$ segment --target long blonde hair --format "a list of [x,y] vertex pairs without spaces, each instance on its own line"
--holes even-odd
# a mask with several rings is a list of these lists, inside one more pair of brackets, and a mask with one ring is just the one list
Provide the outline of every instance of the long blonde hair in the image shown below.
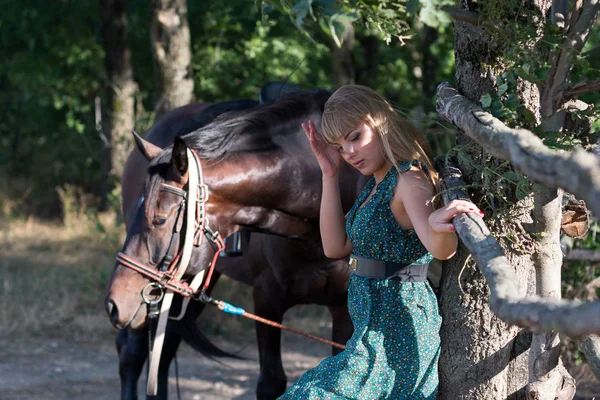
[[399,163],[405,161],[418,160],[426,167],[424,172],[434,186],[435,192],[439,192],[439,177],[432,160],[430,147],[423,134],[410,122],[400,117],[391,105],[375,91],[365,86],[357,85],[345,85],[336,90],[325,104],[321,123],[323,136],[326,141],[332,143],[352,130],[357,128],[362,122],[366,122],[379,137],[382,144],[385,157],[399,170]]

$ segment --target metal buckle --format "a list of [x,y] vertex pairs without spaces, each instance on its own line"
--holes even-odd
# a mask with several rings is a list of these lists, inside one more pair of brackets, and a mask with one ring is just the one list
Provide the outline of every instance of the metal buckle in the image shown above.
[[353,270],[354,271],[356,271],[357,267],[358,260],[355,258],[351,256],[350,255],[349,262],[349,268]]
[[209,197],[208,188],[209,187],[205,184],[199,184],[198,187],[198,201],[201,202],[207,202]]

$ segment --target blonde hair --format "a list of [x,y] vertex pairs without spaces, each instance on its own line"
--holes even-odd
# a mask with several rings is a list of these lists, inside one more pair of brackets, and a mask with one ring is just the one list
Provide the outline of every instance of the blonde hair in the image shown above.
[[381,140],[385,157],[399,170],[399,163],[405,161],[418,160],[426,167],[423,171],[429,179],[434,187],[436,193],[439,192],[439,177],[432,160],[430,147],[423,134],[413,125],[408,121],[400,117],[396,111],[385,99],[372,89],[362,85],[345,85],[336,90],[325,104],[321,123],[322,127],[322,134],[325,140],[332,143],[364,122],[368,124]]

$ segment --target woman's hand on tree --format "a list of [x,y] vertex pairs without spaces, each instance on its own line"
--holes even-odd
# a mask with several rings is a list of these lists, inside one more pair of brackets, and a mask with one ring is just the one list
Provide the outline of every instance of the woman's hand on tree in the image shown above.
[[443,233],[448,232],[455,232],[455,228],[452,223],[452,219],[459,214],[464,213],[471,213],[483,217],[484,213],[475,205],[469,201],[461,200],[453,200],[445,206],[431,213],[428,219],[431,229],[435,232]]
[[323,175],[332,177],[337,175],[342,158],[340,154],[331,144],[327,143],[317,129],[313,121],[309,120],[308,124],[302,122],[302,127],[309,141],[311,148],[317,159],[319,165],[322,171]]

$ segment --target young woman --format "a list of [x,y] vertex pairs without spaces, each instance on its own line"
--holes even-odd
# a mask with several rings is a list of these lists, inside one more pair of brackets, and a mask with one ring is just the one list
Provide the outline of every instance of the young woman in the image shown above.
[[[441,320],[435,295],[427,281],[427,266],[434,257],[443,260],[454,256],[458,241],[451,219],[459,213],[483,214],[471,202],[455,201],[434,211],[433,200],[439,181],[431,160],[427,143],[418,130],[399,117],[387,101],[370,88],[357,85],[346,85],[337,90],[326,103],[322,119],[322,136],[312,121],[302,125],[322,171],[323,187],[320,215],[320,227],[325,254],[333,258],[350,257],[351,275],[348,292],[349,309],[355,330],[344,351],[323,361],[315,368],[307,372],[280,399],[345,399],[435,399],[438,386],[437,365],[440,343],[439,332]],[[337,177],[342,159],[365,175],[372,176],[347,216],[343,216]]]

